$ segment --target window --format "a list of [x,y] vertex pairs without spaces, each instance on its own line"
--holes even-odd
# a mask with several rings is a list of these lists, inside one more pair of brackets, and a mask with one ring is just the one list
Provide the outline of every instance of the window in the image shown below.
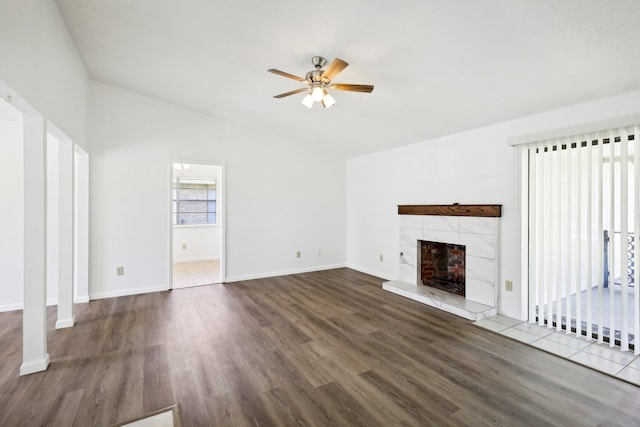
[[217,198],[216,181],[181,177],[175,177],[173,185],[173,225],[217,224]]

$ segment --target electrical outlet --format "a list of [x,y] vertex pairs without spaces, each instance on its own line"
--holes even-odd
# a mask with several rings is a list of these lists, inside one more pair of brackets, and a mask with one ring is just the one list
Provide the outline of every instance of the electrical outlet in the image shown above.
[[116,270],[116,275],[119,276],[123,276],[124,274],[124,267],[122,266],[118,266]]
[[182,244],[182,249],[185,250],[187,249],[187,244],[185,243]]
[[383,254],[380,254],[379,257],[379,261],[381,262],[385,261],[384,260]]
[[513,291],[513,281],[509,280],[506,280],[505,283],[505,290],[511,292]]
[[296,257],[299,258],[301,258],[301,251],[297,251],[296,253]]

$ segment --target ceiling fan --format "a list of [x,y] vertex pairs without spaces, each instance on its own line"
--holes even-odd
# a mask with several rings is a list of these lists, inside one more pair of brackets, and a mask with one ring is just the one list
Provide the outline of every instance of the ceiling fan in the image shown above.
[[347,62],[337,58],[333,60],[325,70],[321,70],[327,61],[324,57],[318,56],[314,56],[311,61],[315,69],[306,73],[304,78],[275,69],[270,69],[266,71],[298,81],[306,85],[305,87],[274,96],[274,98],[282,98],[306,91],[307,95],[302,99],[302,104],[311,109],[314,102],[321,102],[324,108],[329,108],[337,102],[329,93],[327,89],[331,89],[357,92],[370,93],[374,90],[374,85],[369,85],[338,83],[332,83],[333,78],[336,76],[349,65]]

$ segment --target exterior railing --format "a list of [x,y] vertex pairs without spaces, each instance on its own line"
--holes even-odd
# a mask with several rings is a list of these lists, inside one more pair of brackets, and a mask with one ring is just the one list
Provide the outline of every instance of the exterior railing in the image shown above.
[[[635,251],[635,244],[634,233],[628,233],[627,240],[627,266],[628,284],[633,286],[635,282],[635,263],[634,259]],[[610,270],[609,268],[608,247],[610,239],[608,230],[603,230],[603,252],[604,264],[603,283],[604,287],[608,287]],[[614,277],[614,284],[619,284],[616,280]],[[617,231],[614,231],[613,234],[621,234]]]

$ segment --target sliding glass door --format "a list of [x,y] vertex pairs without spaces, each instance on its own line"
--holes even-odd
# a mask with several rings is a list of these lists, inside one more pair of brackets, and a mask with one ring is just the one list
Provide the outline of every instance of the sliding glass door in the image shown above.
[[640,296],[636,288],[637,282],[635,268],[638,264],[638,231],[640,227],[640,157],[639,130],[637,126],[531,143],[526,148],[528,152],[529,212],[529,318],[547,326],[617,345],[626,350],[633,346],[638,355],[640,346],[634,345],[634,338],[640,336]]

